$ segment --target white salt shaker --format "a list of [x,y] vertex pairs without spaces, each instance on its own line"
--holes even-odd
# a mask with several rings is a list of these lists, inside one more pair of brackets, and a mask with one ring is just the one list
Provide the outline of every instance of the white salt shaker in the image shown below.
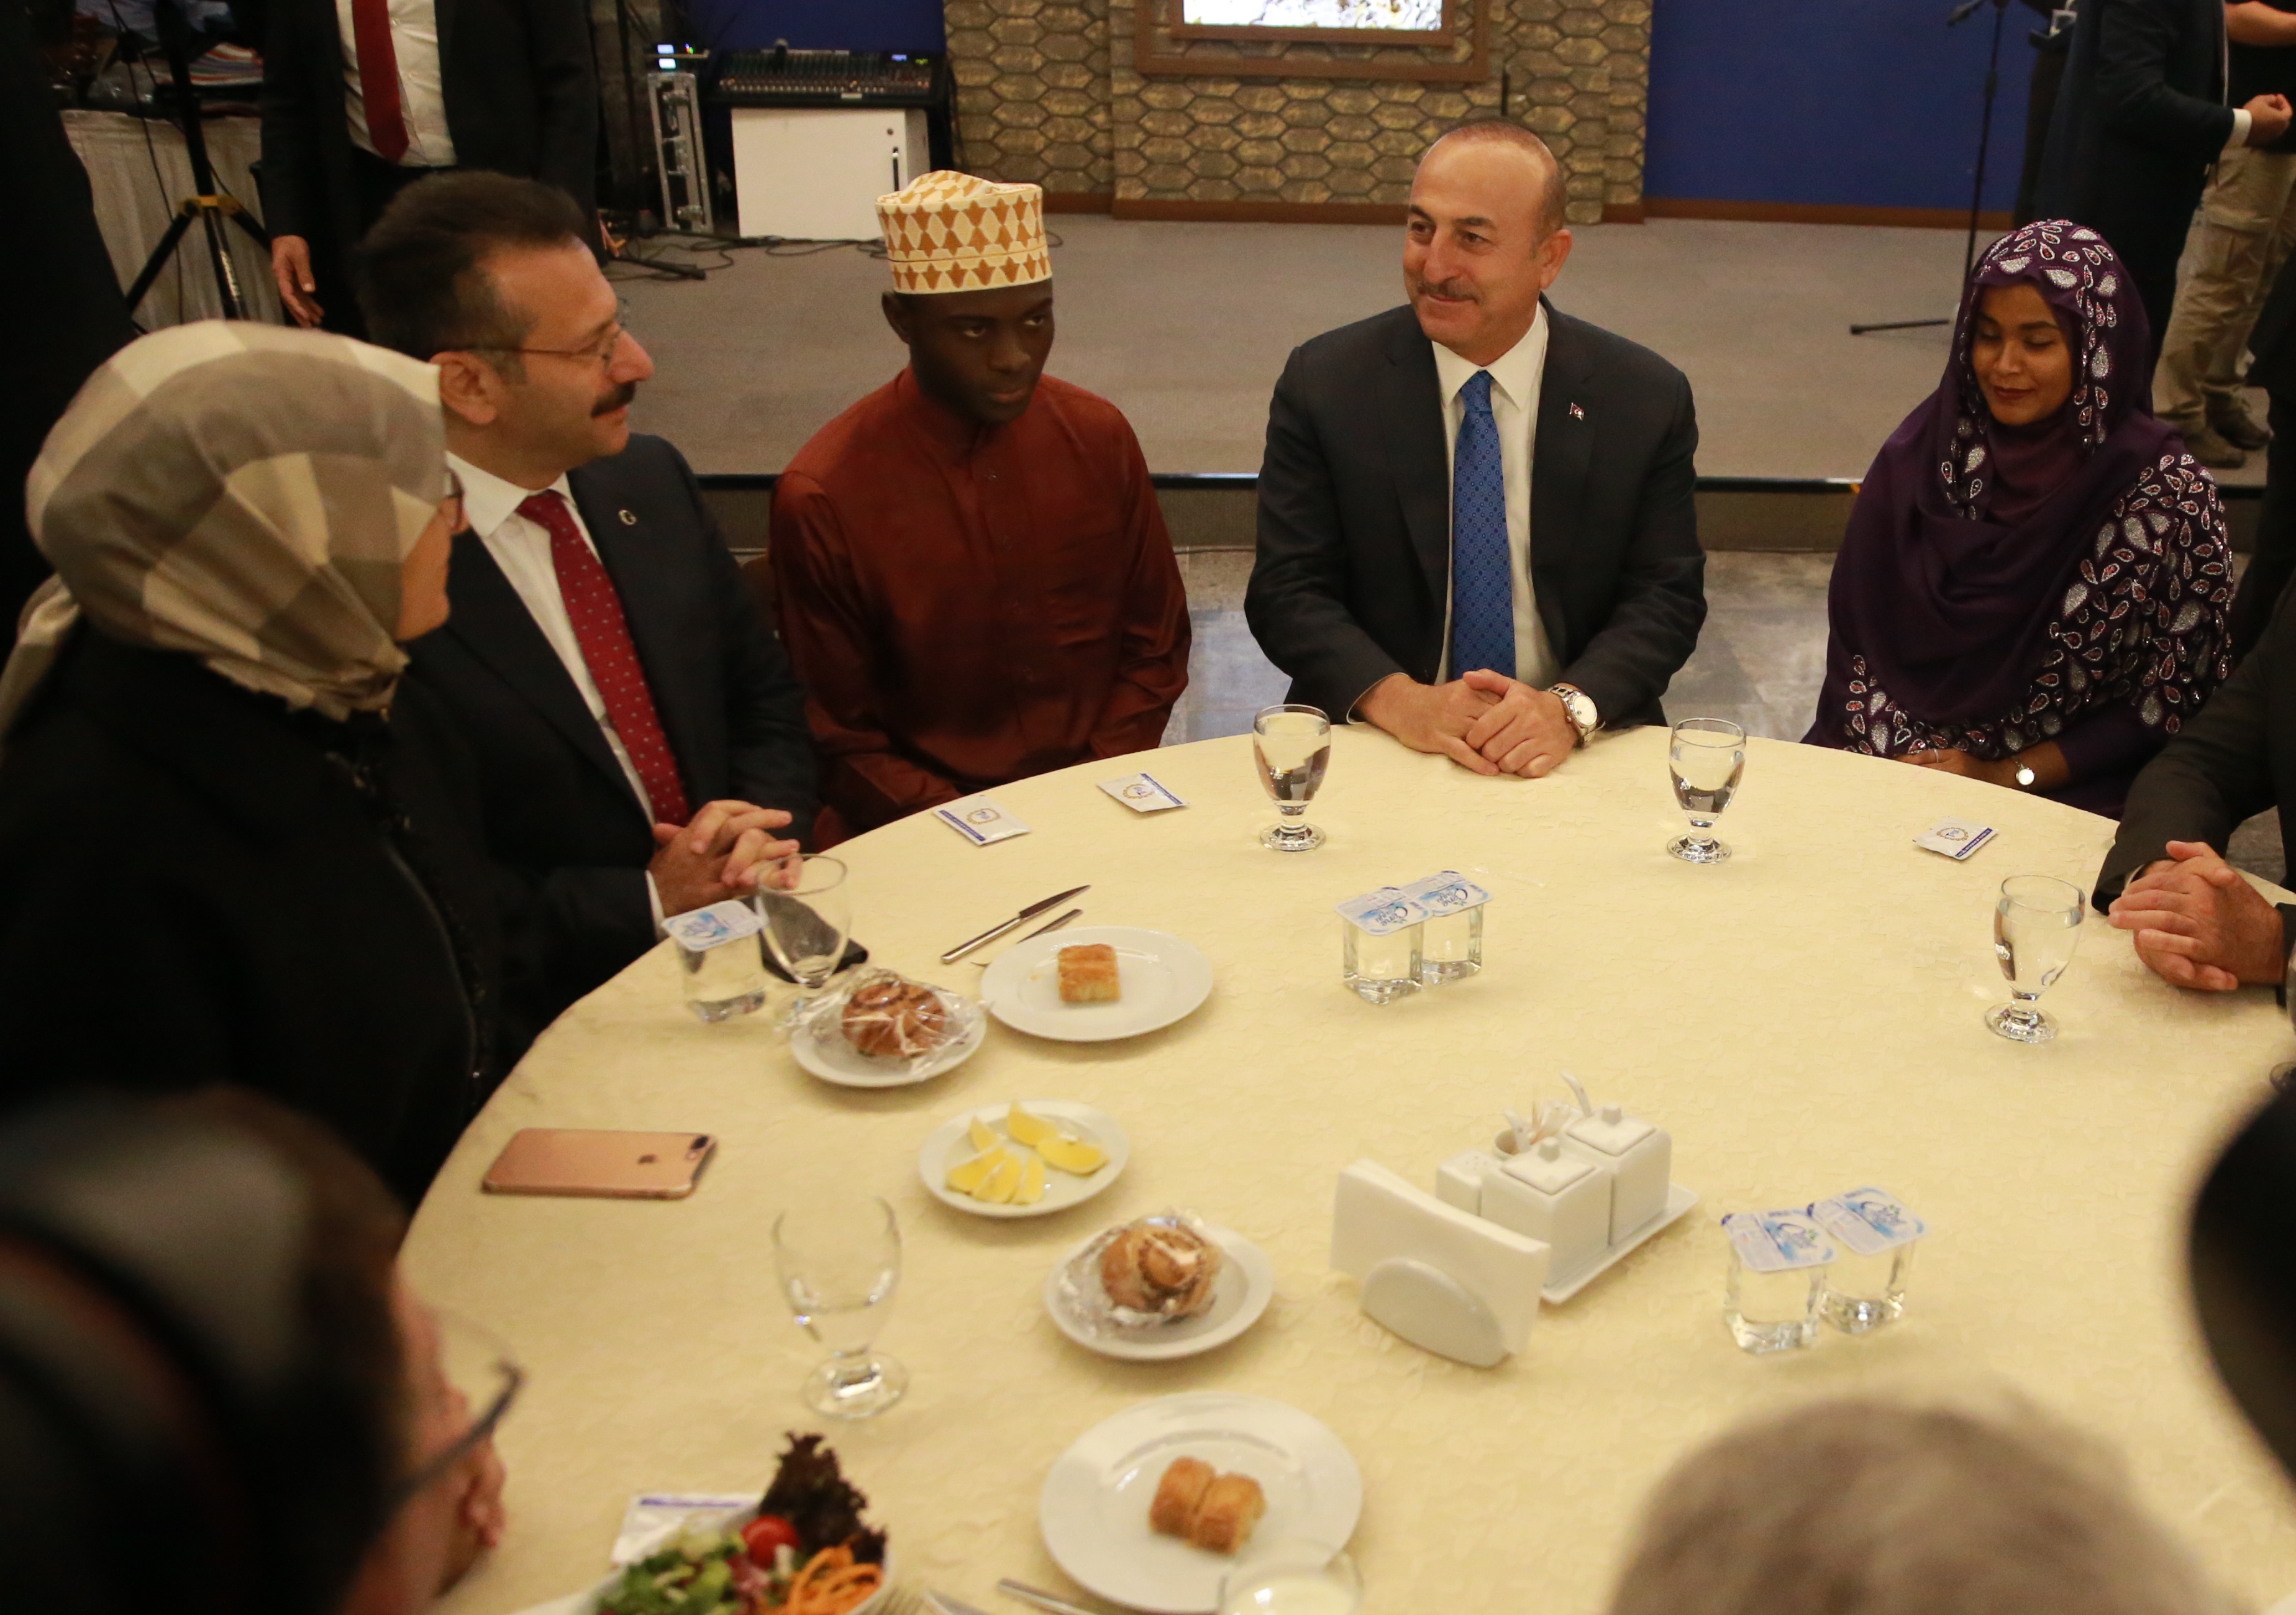
[[1472,1215],[1481,1215],[1484,1179],[1501,1169],[1499,1159],[1486,1151],[1468,1150],[1443,1162],[1437,1170],[1436,1196],[1445,1203]]
[[1481,1214],[1488,1219],[1553,1247],[1550,1272],[1558,1278],[1575,1272],[1601,1255],[1609,1242],[1612,1200],[1611,1176],[1591,1162],[1563,1151],[1560,1140],[1550,1137],[1508,1160],[1482,1186]]
[[1624,1115],[1619,1104],[1604,1104],[1596,1113],[1576,1121],[1564,1133],[1566,1148],[1575,1155],[1614,1174],[1608,1242],[1617,1244],[1662,1213],[1667,1202],[1671,1162],[1671,1135],[1649,1122]]

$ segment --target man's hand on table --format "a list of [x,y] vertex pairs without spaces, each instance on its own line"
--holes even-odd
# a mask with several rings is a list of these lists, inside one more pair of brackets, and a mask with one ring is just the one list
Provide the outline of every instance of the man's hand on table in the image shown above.
[[2168,857],[2147,866],[2110,906],[2110,923],[2134,933],[2137,955],[2155,973],[2175,985],[2204,991],[2229,992],[2244,984],[2279,984],[2285,970],[2286,952],[2281,916],[2276,908],[2206,843],[2173,841],[2167,844]]
[[1504,773],[1538,779],[1560,765],[1578,745],[1578,732],[1561,697],[1488,670],[1469,671],[1460,682],[1494,699],[1463,736],[1466,743]]
[[659,848],[648,865],[665,914],[680,914],[727,898],[750,895],[762,878],[782,878],[800,851],[797,841],[775,838],[771,833],[791,824],[790,813],[734,800],[708,802],[685,826],[657,823],[652,831]]
[[1374,686],[1357,704],[1357,714],[1414,750],[1447,755],[1464,767],[1488,777],[1508,772],[1535,778],[1552,770],[1575,745],[1577,735],[1559,697],[1494,673],[1478,670],[1445,684],[1428,686],[1398,673]]

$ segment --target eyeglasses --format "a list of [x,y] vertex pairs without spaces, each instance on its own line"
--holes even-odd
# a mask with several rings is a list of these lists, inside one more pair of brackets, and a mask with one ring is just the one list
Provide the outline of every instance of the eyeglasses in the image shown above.
[[478,351],[587,359],[596,364],[603,373],[610,369],[623,340],[630,335],[627,324],[628,307],[625,302],[619,307],[616,322],[596,342],[570,348],[528,347],[485,347]]
[[434,1314],[439,1332],[441,1366],[448,1383],[471,1406],[484,1409],[444,1447],[422,1462],[390,1494],[393,1510],[429,1488],[492,1438],[514,1403],[525,1381],[526,1373],[510,1356],[507,1348],[488,1332],[451,1314]]

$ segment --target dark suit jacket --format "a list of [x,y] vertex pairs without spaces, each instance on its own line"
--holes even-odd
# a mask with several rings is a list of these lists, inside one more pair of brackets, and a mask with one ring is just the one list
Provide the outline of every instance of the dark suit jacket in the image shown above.
[[2136,777],[2128,796],[2118,834],[2100,872],[2094,896],[2100,909],[2119,895],[2129,874],[2162,857],[2169,840],[2205,841],[2223,852],[2234,830],[2246,818],[2277,805],[2284,847],[2291,843],[2291,808],[2296,806],[2296,590],[2283,594],[2262,639],[2200,710]]
[[[1434,353],[1406,306],[1319,336],[1293,351],[1274,394],[1259,493],[1257,558],[1245,598],[1249,622],[1263,651],[1292,678],[1292,697],[1341,717],[1374,685],[1398,671],[1430,684],[1440,669],[1450,549],[1450,471]],[[1593,698],[1606,726],[1662,720],[1658,698],[1693,651],[1706,611],[1693,501],[1696,430],[1690,384],[1680,372],[1647,349],[1551,307],[1532,470],[1530,562],[1539,614],[1566,679]]]
[[[448,624],[413,644],[411,680],[434,693],[458,720],[478,768],[487,846],[495,860],[516,974],[512,1007],[530,1033],[627,965],[657,940],[644,873],[656,848],[648,818],[572,678],[480,539],[466,530],[454,541]],[[621,598],[628,627],[692,806],[727,798],[792,812],[796,834],[808,833],[816,806],[815,767],[801,687],[752,600],[683,458],[663,439],[635,435],[623,453],[575,471],[570,480],[578,510]]]
[[473,811],[439,752],[409,742],[428,734],[420,693],[404,693],[389,731],[376,719],[336,723],[234,685],[184,654],[125,646],[83,625],[9,739],[0,776],[0,1103],[11,1107],[94,1085],[149,1094],[226,1083],[255,1088],[330,1123],[413,1208],[489,1090],[495,1071],[487,1049],[499,956],[485,869],[468,824]]
[[[587,9],[579,0],[435,0],[447,119],[458,165],[544,180],[569,192],[587,213],[594,202],[598,99]],[[344,297],[349,254],[371,223],[356,176],[344,94],[345,65],[334,0],[268,0],[264,8],[260,189],[265,225],[272,234],[307,237],[323,278],[322,297]]]
[[2221,0],[2078,0],[2074,37],[2052,120],[2038,201],[2038,216],[2068,217],[2097,229],[2121,256],[2144,298],[2157,351],[2173,290],[2176,264],[2210,168],[2232,134],[2232,110],[2224,104],[2224,9]]

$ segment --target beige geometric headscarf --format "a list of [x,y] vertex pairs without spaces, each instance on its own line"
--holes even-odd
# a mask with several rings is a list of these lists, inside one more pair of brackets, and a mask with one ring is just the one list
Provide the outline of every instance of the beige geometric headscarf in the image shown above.
[[340,336],[251,324],[203,321],[164,330],[131,343],[91,376],[48,437],[26,486],[29,522],[62,587],[36,597],[0,685],[0,735],[13,723],[80,613],[108,635],[142,647],[189,652],[231,681],[335,718],[386,707],[407,659],[392,638],[399,613],[402,564],[447,492],[436,367]]

